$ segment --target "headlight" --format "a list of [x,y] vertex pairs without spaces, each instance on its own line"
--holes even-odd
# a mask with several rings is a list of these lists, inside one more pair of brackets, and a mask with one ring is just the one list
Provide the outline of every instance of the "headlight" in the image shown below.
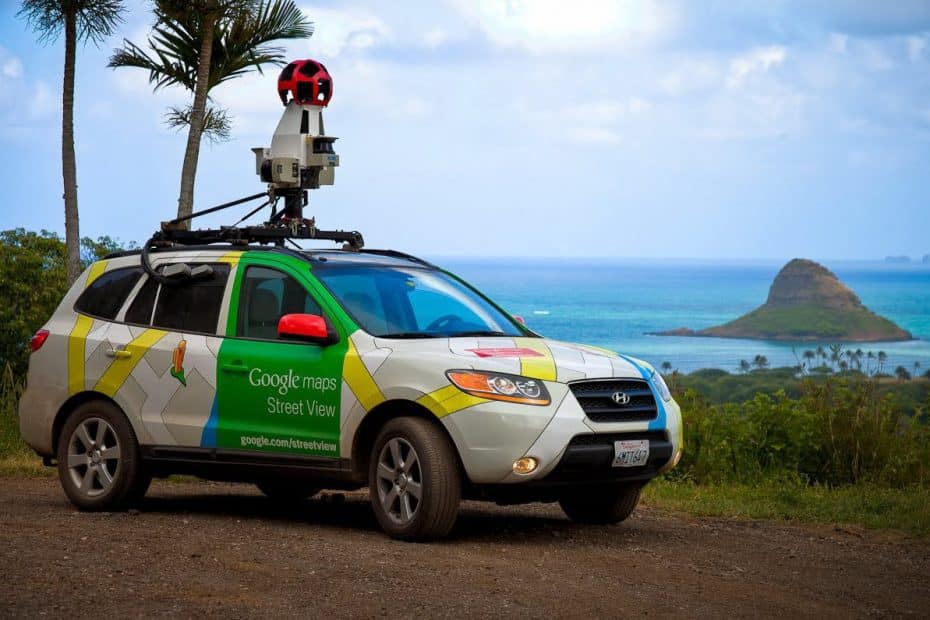
[[526,377],[501,373],[497,373],[466,370],[450,370],[446,374],[451,383],[463,391],[471,395],[487,399],[543,406],[550,404],[551,400],[547,390],[542,381]]
[[662,400],[666,402],[670,401],[672,397],[670,391],[661,375],[657,372],[653,370],[652,380],[657,389]]

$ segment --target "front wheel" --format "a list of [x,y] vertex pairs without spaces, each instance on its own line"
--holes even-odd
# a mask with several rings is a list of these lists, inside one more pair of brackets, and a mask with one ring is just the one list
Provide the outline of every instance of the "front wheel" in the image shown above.
[[383,530],[392,537],[404,540],[418,541],[443,537],[451,530],[456,520],[461,496],[461,482],[455,450],[448,438],[435,424],[423,419],[411,417],[391,419],[382,429],[375,441],[371,453],[369,473],[369,493],[375,515]]
[[72,503],[84,510],[118,510],[131,506],[143,497],[152,479],[144,470],[137,441],[131,425],[117,406],[105,401],[91,401],[78,406],[66,421],[59,438],[57,453],[59,478],[64,491]]
[[642,485],[636,484],[595,488],[573,493],[563,497],[558,501],[564,513],[572,520],[579,523],[602,524],[613,524],[621,522],[630,516],[638,504]]

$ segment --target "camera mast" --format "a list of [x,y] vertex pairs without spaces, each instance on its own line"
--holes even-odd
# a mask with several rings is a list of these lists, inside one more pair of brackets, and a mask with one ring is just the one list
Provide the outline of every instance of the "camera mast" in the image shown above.
[[[333,86],[332,78],[324,65],[313,59],[291,61],[282,71],[278,79],[277,92],[285,109],[274,133],[270,147],[253,148],[258,177],[267,185],[267,190],[161,223],[160,228],[144,246],[142,252],[142,264],[149,276],[164,282],[167,276],[157,273],[151,266],[149,255],[151,249],[181,245],[203,245],[217,243],[227,243],[235,245],[270,244],[281,246],[296,239],[329,240],[343,244],[343,249],[358,251],[365,245],[362,235],[358,231],[324,230],[316,227],[315,217],[305,218],[303,212],[309,201],[309,190],[334,184],[335,168],[339,166],[339,157],[334,150],[336,138],[325,134],[322,112],[332,98]],[[186,221],[261,199],[261,203],[232,225],[213,229],[187,230]],[[239,226],[264,208],[270,208],[270,215],[263,224]],[[278,210],[279,201],[284,203]]]

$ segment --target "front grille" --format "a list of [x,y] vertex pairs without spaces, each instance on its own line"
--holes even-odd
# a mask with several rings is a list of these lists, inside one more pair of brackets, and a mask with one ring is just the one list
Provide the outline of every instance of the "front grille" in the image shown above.
[[[647,421],[655,419],[658,413],[655,399],[647,381],[638,379],[581,380],[568,385],[589,419],[595,422],[620,422]],[[629,397],[629,402],[622,404],[617,403],[612,399],[615,393],[622,393]]]

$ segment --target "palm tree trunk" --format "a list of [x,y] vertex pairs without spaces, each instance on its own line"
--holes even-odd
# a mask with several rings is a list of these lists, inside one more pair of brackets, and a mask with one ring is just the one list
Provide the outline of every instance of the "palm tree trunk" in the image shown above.
[[[216,19],[216,15],[207,15],[204,20],[195,91],[190,120],[190,124],[187,143],[182,168],[181,181],[177,217],[189,216],[193,210],[193,194],[206,105],[210,73],[210,62],[212,54],[213,32]],[[190,222],[185,222],[185,228],[189,228]]]
[[63,84],[62,147],[63,194],[65,213],[65,231],[67,254],[67,276],[69,285],[74,282],[81,273],[79,224],[73,120],[76,44],[76,13],[74,7],[65,11],[65,59]]

